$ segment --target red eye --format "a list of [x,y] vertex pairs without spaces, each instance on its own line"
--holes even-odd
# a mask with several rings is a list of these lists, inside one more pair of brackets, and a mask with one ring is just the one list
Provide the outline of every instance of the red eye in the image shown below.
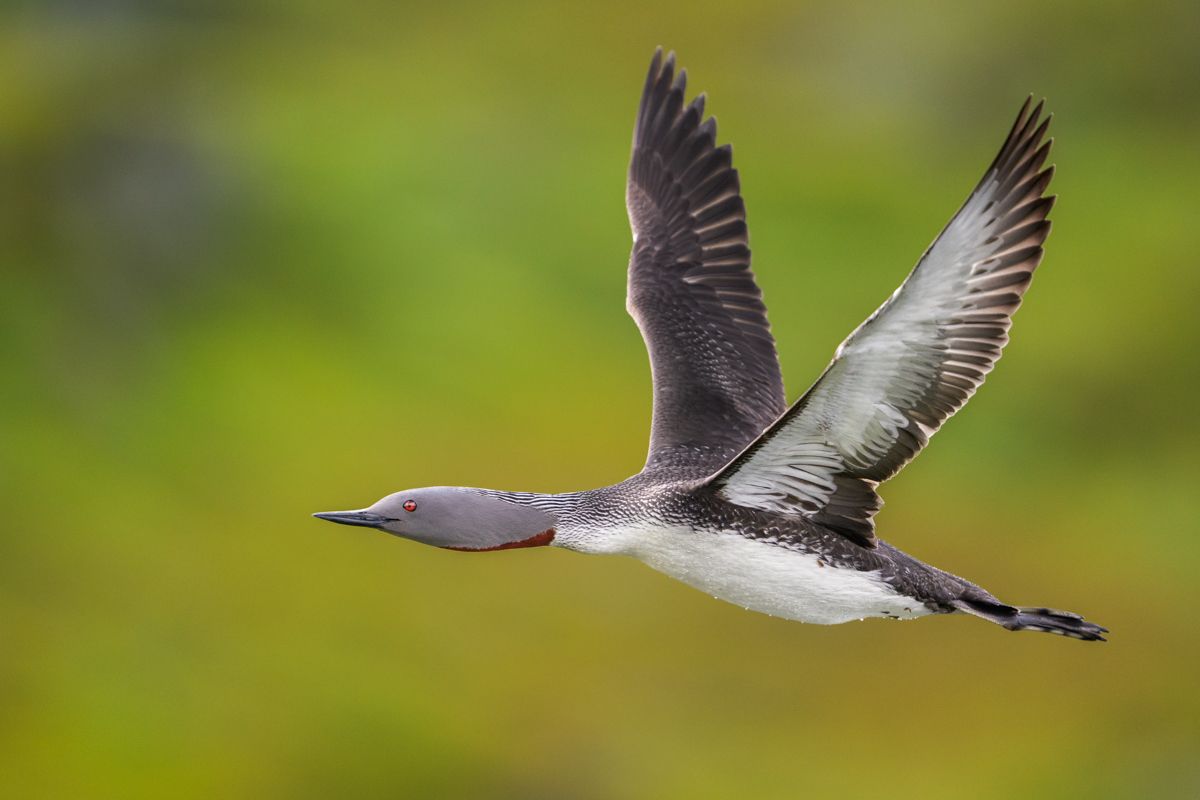
[[402,505],[403,509],[407,512],[412,512],[416,510],[417,504],[412,500],[407,500]]

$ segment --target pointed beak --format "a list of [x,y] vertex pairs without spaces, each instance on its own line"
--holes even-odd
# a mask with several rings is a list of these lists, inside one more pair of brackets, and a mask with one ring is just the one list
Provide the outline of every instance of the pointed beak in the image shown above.
[[387,520],[384,516],[365,511],[343,511],[339,512],[323,512],[312,514],[316,518],[345,525],[377,528],[383,525]]

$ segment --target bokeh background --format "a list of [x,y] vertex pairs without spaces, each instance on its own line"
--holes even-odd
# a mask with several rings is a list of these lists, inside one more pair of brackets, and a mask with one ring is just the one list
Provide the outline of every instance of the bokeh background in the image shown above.
[[[1197,461],[1197,191],[1200,187],[1200,7],[1193,4],[932,2],[893,8],[833,2],[420,3],[57,1],[3,4],[0,28],[0,791],[6,797],[794,798],[799,796],[1184,798],[1200,795]],[[779,621],[712,600],[628,560],[589,558],[553,549],[468,556],[318,522],[310,512],[361,506],[399,488],[447,483],[558,492],[615,482],[638,470],[645,452],[651,387],[642,343],[622,307],[629,238],[622,196],[631,125],[646,64],[656,44],[675,48],[737,149],[755,253],[792,399],[817,375],[839,341],[892,290],[980,176],[1026,93],[1047,96],[1055,113],[1056,229],[1004,360],[988,384],[915,464],[885,488],[884,537],[1013,601],[1075,609],[1113,629],[1105,646],[1004,631],[968,617],[817,627]]]

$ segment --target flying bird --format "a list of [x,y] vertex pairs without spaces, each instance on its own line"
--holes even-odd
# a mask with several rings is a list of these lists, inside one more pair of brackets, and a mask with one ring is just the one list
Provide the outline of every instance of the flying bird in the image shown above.
[[316,513],[323,520],[380,530],[439,548],[477,552],[550,545],[584,553],[626,555],[716,597],[759,612],[808,623],[835,624],[871,617],[909,619],[934,614],[967,613],[1010,629],[1043,631],[1085,640],[1102,640],[1106,629],[1070,612],[1007,604],[973,583],[924,563],[877,538],[874,517],[882,504],[877,487],[902,469],[978,388],[1001,355],[1013,316],[1043,255],[1054,197],[1045,195],[1054,167],[1044,167],[1052,141],[1044,139],[1051,118],[1027,98],[998,154],[965,202],[894,293],[839,345],[828,368],[789,408],[763,299],[751,270],[744,202],[729,145],[717,145],[715,118],[705,116],[705,94],[685,100],[686,74],[659,47],[650,63],[636,119],[625,198],[634,240],[628,270],[627,307],[646,341],[653,378],[653,409],[648,457],[641,472],[613,486],[578,492],[545,494],[460,487],[430,487],[397,492],[362,510]]

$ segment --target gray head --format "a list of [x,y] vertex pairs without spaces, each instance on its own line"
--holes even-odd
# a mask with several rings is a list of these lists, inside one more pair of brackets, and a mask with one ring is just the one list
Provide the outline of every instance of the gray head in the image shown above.
[[482,551],[546,545],[553,540],[556,521],[552,514],[511,499],[503,499],[505,494],[460,487],[429,487],[390,494],[364,510],[316,513],[316,517],[342,524],[376,528],[407,539],[448,549]]

